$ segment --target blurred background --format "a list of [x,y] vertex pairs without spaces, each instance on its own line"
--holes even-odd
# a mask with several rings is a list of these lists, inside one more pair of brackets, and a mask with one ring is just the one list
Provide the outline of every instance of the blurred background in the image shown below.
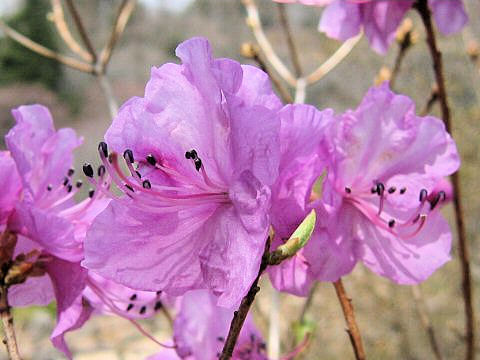
[[[193,36],[205,36],[210,40],[217,57],[229,57],[245,63],[252,62],[239,54],[242,42],[254,42],[250,29],[246,25],[244,8],[239,0],[141,0],[138,4],[106,70],[119,105],[132,96],[142,96],[151,68],[169,61],[178,62],[173,53],[178,43]],[[85,161],[97,162],[96,148],[111,121],[106,100],[97,79],[93,76],[70,69],[54,61],[43,58],[9,39],[0,30],[0,149],[4,148],[3,136],[13,124],[11,109],[23,104],[40,103],[48,106],[53,114],[57,128],[70,126],[84,137],[84,145],[76,154],[77,168]],[[479,62],[474,53],[471,40],[480,40],[480,2],[466,0],[470,21],[464,32],[447,38],[439,36],[446,72],[447,88],[453,116],[454,132],[463,160],[461,171],[466,220],[471,255],[477,316],[480,309],[480,233],[478,217],[480,213],[479,179],[480,83]],[[353,274],[343,280],[352,299],[369,359],[434,359],[426,332],[421,322],[409,287],[396,286],[358,265]],[[383,65],[392,69],[399,47],[395,43],[385,57],[375,54],[363,38],[345,60],[317,84],[308,89],[306,101],[321,108],[330,107],[338,111],[356,107],[366,91],[373,83]],[[464,318],[459,261],[455,241],[453,249],[453,260],[437,272],[421,286],[444,359],[459,359],[464,357]],[[104,316],[94,318],[81,329],[67,336],[76,359],[141,359],[160,350],[156,345],[144,338],[125,320]],[[345,327],[343,316],[332,285],[319,284],[306,315],[306,320],[316,328],[311,344],[298,358],[309,359],[354,359]],[[70,54],[59,36],[51,19],[51,3],[47,0],[1,0],[0,16],[13,28],[37,42],[61,53]],[[327,38],[316,30],[322,9],[289,4],[287,11],[303,69],[309,73],[329,57],[340,44]],[[428,101],[434,79],[424,33],[417,14],[410,12],[418,40],[407,53],[396,83],[396,90],[413,98],[421,110]],[[62,355],[53,348],[48,339],[55,322],[55,312],[54,305],[48,308],[15,309],[20,349],[26,359],[62,359]],[[109,36],[119,0],[84,0],[76,4],[95,48],[100,50]],[[305,299],[281,294],[281,350],[285,354],[294,347],[296,335],[291,324],[299,320]],[[283,35],[276,5],[269,0],[257,0],[265,32],[281,57],[290,65],[287,44]],[[271,289],[265,278],[255,309],[256,321],[267,336]],[[160,317],[144,322],[145,327],[161,338],[168,339],[168,326]],[[448,205],[444,211],[453,225],[452,210]],[[6,359],[6,354],[1,346],[0,359]],[[439,117],[438,105],[431,112]],[[71,24],[71,19],[66,13],[66,21]]]

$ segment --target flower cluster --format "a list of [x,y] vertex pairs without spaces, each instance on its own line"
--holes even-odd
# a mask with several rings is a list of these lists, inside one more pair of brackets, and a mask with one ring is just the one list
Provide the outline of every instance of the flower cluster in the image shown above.
[[[267,270],[276,289],[304,296],[314,281],[335,281],[352,270],[359,261],[376,273],[403,285],[422,282],[449,259],[451,240],[450,230],[438,209],[451,195],[444,179],[459,168],[459,158],[453,141],[438,118],[416,116],[414,103],[408,97],[394,94],[386,83],[369,91],[357,109],[340,114],[306,105],[283,105],[271,88],[267,74],[256,68],[227,59],[214,59],[208,40],[196,37],[179,45],[176,52],[182,63],[154,67],[143,97],[130,98],[121,108],[98,148],[102,164],[96,169],[87,162],[82,169],[93,188],[86,199],[78,203],[73,199],[83,184],[73,179],[72,152],[82,142],[71,129],[55,130],[48,109],[38,105],[20,107],[12,112],[17,122],[6,137],[7,151],[0,153],[0,184],[4,185],[0,200],[0,231],[18,236],[14,256],[38,264],[38,272],[10,288],[9,299],[12,305],[46,304],[56,297],[59,321],[52,335],[53,344],[70,355],[62,335],[81,326],[94,312],[115,314],[130,319],[149,317],[164,306],[168,296],[182,297],[174,326],[174,350],[157,355],[154,359],[213,359],[221,351],[233,312],[257,277],[267,239],[270,235],[273,249],[283,244],[310,211],[316,209],[317,225],[310,241],[295,256]],[[234,359],[266,359],[262,338],[249,319],[241,334]]]
[[[372,48],[380,54],[385,54],[395,37],[395,33],[406,13],[414,4],[415,0],[402,0],[398,1],[380,0],[273,0],[278,2],[293,3],[297,2],[307,5],[326,6],[319,24],[319,30],[325,33],[330,37],[339,40],[344,41],[359,34],[362,29],[367,37]],[[432,12],[439,30],[446,36],[457,32],[468,22],[468,17],[465,11],[462,0],[428,0],[428,4]]]

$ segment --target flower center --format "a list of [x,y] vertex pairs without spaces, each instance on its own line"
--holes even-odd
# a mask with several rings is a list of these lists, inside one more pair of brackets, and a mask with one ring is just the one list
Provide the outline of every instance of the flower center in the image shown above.
[[[384,210],[385,201],[390,197],[404,195],[407,191],[407,187],[401,187],[398,191],[396,186],[386,186],[383,182],[375,181],[370,191],[354,191],[349,187],[345,187],[343,195],[345,200],[354,206],[374,224],[400,238],[404,239],[408,239],[417,235],[424,226],[428,218],[428,214],[435,210],[438,204],[446,199],[446,195],[444,191],[440,191],[429,195],[426,189],[420,190],[418,197],[418,202],[412,206],[414,210],[407,216],[407,220],[388,216]],[[427,202],[431,206],[425,206]]]

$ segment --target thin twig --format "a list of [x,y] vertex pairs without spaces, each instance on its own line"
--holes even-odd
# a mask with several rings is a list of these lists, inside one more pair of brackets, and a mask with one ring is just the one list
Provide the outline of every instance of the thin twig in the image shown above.
[[347,331],[354,351],[355,357],[358,360],[365,360],[366,358],[363,346],[359,329],[355,319],[354,310],[352,305],[351,300],[346,293],[341,278],[339,280],[333,283],[338,298],[348,327]]
[[95,63],[97,58],[96,53],[94,49],[78,12],[73,1],[71,0],[66,0],[67,6],[70,12],[75,23],[77,29],[81,38],[92,58],[92,63]]
[[[467,244],[467,236],[464,221],[459,172],[452,174],[452,180],[453,190],[455,195],[453,200],[455,212],[455,219],[457,227],[459,246],[459,252],[462,270],[462,283],[466,322],[466,359],[471,360],[475,358],[475,316],[473,306],[473,291],[471,283],[471,275],[469,255],[469,250]],[[427,41],[432,59],[435,76],[438,88],[438,94],[441,107],[442,118],[445,123],[447,130],[451,133],[452,128],[451,123],[450,110],[448,104],[443,70],[442,55],[438,49],[433,28],[431,13],[426,0],[417,0],[415,7],[420,15],[427,34]]]
[[136,5],[136,0],[123,0],[120,6],[116,16],[110,37],[107,43],[103,49],[100,55],[99,64],[100,67],[99,71],[104,73],[107,66],[111,57],[113,50],[118,40],[121,36]]
[[251,28],[255,38],[267,59],[275,70],[290,86],[295,87],[296,85],[296,78],[285,65],[276,53],[264,32],[260,19],[257,7],[254,0],[241,0],[247,12],[247,23]]
[[338,65],[353,49],[362,37],[362,32],[360,34],[346,41],[323,63],[315,70],[312,73],[305,77],[308,85],[313,84],[317,82],[326,75]]
[[299,319],[299,323],[301,324],[305,323],[306,317],[306,315],[312,304],[315,293],[319,285],[319,282],[315,282],[312,286],[310,290],[309,294],[302,308]]
[[411,287],[413,296],[416,309],[419,316],[422,324],[426,331],[429,339],[429,342],[436,359],[438,360],[442,360],[443,358],[441,354],[440,347],[436,339],[435,333],[429,317],[429,314],[426,303],[425,303],[421,289],[419,285],[415,285]]
[[104,94],[107,101],[108,106],[110,114],[112,119],[117,115],[118,111],[118,104],[113,93],[113,91],[110,83],[107,77],[104,73],[96,73],[96,76],[99,82]]
[[400,71],[401,65],[409,48],[409,47],[402,46],[404,45],[400,43],[398,52],[396,57],[395,60],[394,66],[390,77],[390,86],[393,90],[397,77]]
[[82,57],[86,62],[92,63],[93,61],[92,55],[83,48],[75,39],[70,31],[65,18],[61,2],[61,0],[51,0],[52,14],[52,20],[56,27],[59,34],[64,41],[67,46],[75,53]]
[[292,34],[287,16],[285,4],[277,3],[277,7],[279,14],[281,24],[286,38],[290,56],[292,64],[294,68],[295,74],[297,78],[302,76],[302,70],[297,50],[295,44],[293,40]]
[[436,85],[435,84],[432,88],[430,95],[426,103],[420,113],[421,116],[425,116],[430,113],[433,107],[439,100],[438,89]]
[[0,29],[8,36],[15,41],[34,52],[43,56],[49,58],[53,59],[65,65],[80,71],[87,73],[92,73],[94,69],[92,65],[76,59],[71,57],[62,55],[37,43],[26,37],[10,27],[2,20],[0,20]]
[[15,333],[13,319],[8,302],[8,290],[7,286],[3,285],[0,288],[0,316],[2,320],[3,327],[5,335],[5,339],[3,341],[6,345],[10,360],[21,360],[21,357],[19,353]]
[[234,312],[233,318],[231,322],[229,332],[227,337],[221,354],[218,360],[226,360],[231,359],[237,341],[241,330],[251,306],[254,301],[256,295],[260,289],[258,285],[260,277],[268,265],[270,256],[269,252],[271,240],[268,237],[265,247],[257,277],[252,284],[247,294],[242,300],[238,310]]

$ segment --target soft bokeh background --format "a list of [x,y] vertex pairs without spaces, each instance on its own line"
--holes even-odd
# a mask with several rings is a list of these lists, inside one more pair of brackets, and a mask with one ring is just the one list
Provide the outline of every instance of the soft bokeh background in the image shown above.
[[[209,38],[218,57],[230,57],[244,62],[239,53],[241,42],[254,40],[245,23],[245,12],[239,0],[142,0],[139,4],[116,50],[107,71],[119,104],[134,95],[141,96],[152,66],[175,60],[174,51],[177,44],[187,38],[200,35]],[[0,148],[4,148],[3,136],[12,125],[11,109],[22,104],[41,103],[50,107],[58,127],[71,126],[85,138],[84,145],[77,153],[77,167],[84,161],[96,162],[96,148],[110,122],[106,101],[97,80],[93,77],[37,57],[6,40],[0,31]],[[479,294],[480,270],[479,244],[480,240],[480,198],[478,190],[479,167],[478,146],[480,126],[480,72],[466,54],[467,43],[471,38],[480,40],[480,4],[473,0],[465,0],[470,16],[470,24],[463,33],[439,40],[444,55],[448,92],[453,115],[454,132],[463,160],[462,181],[467,229],[472,261],[476,310],[480,310]],[[420,322],[409,287],[396,286],[374,275],[359,265],[352,274],[343,280],[353,301],[369,359],[433,359],[426,333]],[[326,77],[308,91],[307,102],[322,108],[331,107],[338,111],[356,107],[383,65],[392,67],[398,48],[395,44],[386,57],[377,56],[363,38],[347,59]],[[463,358],[464,318],[457,247],[455,242],[452,260],[421,286],[445,360]],[[156,345],[141,336],[126,320],[110,317],[96,317],[80,330],[67,337],[77,359],[140,359],[159,350]],[[343,317],[332,286],[320,283],[306,317],[317,328],[310,346],[299,358],[308,359],[352,359],[353,355],[345,328]],[[49,20],[50,2],[46,0],[1,0],[0,16],[5,16],[16,29],[49,47],[68,53]],[[292,5],[287,9],[304,71],[310,72],[331,55],[340,44],[326,38],[315,29],[322,9]],[[19,343],[25,359],[61,359],[62,355],[51,347],[48,336],[54,325],[54,305],[49,308],[15,309]],[[426,104],[434,80],[423,32],[417,15],[412,12],[411,17],[420,36],[418,43],[408,52],[395,89],[412,97],[420,110]],[[95,46],[99,50],[108,37],[112,20],[120,1],[106,0],[87,0],[76,2]],[[288,54],[276,7],[270,0],[257,0],[267,36],[288,64]],[[281,295],[281,318],[282,352],[287,353],[295,342],[291,324],[298,319],[305,299]],[[257,321],[267,335],[270,292],[268,281],[264,281],[255,309]],[[168,338],[168,326],[159,314],[158,319],[144,321],[145,327],[159,337]],[[444,210],[452,221],[451,207]],[[0,359],[7,358],[1,347]],[[436,106],[432,113],[440,115]]]

